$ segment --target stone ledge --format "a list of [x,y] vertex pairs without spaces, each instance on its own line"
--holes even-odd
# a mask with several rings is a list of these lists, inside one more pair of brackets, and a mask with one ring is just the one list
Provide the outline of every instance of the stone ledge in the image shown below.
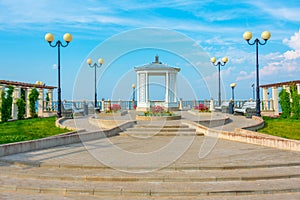
[[102,131],[81,132],[76,132],[58,135],[40,139],[14,143],[12,143],[0,145],[0,156],[5,156],[13,154],[26,152],[36,150],[44,149],[59,146],[82,142],[83,141],[87,141],[95,139],[99,139],[105,137],[111,137],[117,135],[118,135],[118,133],[124,129],[129,127],[136,123],[136,121],[128,121],[125,123],[121,124],[117,127]]
[[146,116],[136,115],[136,120],[152,121],[164,121],[175,120],[179,120],[181,119],[181,115],[171,116]]
[[188,121],[186,121],[183,123],[190,126],[188,127],[195,128],[198,133],[202,133],[206,136],[219,138],[228,140],[241,142],[259,145],[275,148],[281,149],[285,150],[300,151],[300,141],[287,139],[256,132],[249,130],[244,129],[247,128],[251,128],[261,126],[262,122],[263,124],[263,119],[259,117],[255,116],[253,116],[254,119],[258,121],[258,123],[253,126],[249,126],[244,128],[236,128],[234,132],[233,132],[218,130],[211,129],[197,123]]

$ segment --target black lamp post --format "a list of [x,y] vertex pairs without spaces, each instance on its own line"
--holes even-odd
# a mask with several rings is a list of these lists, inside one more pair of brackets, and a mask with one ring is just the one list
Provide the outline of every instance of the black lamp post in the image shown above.
[[271,35],[270,32],[266,31],[265,31],[261,34],[261,38],[265,41],[261,42],[257,37],[252,44],[250,41],[252,37],[252,33],[248,31],[243,34],[243,38],[246,40],[249,45],[256,45],[256,114],[257,116],[261,116],[260,105],[260,98],[259,81],[259,70],[258,53],[258,45],[264,45],[266,44],[268,39],[270,39]]
[[135,103],[135,93],[136,85],[134,84],[132,84],[133,93],[132,94],[132,109],[134,109]]
[[236,83],[231,83],[230,86],[232,89],[232,100],[234,103],[234,88],[236,87]]
[[223,57],[222,60],[222,62],[218,61],[216,64],[216,59],[217,58],[213,57],[211,58],[211,62],[212,62],[214,66],[218,66],[218,82],[219,86],[218,97],[218,105],[221,106],[221,89],[220,89],[221,87],[220,78],[221,80],[220,75],[220,66],[224,66],[228,61],[228,58],[227,57]]
[[135,91],[136,85],[134,84],[132,84],[133,93],[132,97],[132,101],[135,101]]
[[255,91],[254,87],[255,89],[255,84],[252,84],[251,87],[252,87],[253,97],[253,102],[255,99]]
[[89,58],[88,60],[87,58],[87,63],[88,63],[90,67],[95,69],[94,72],[94,80],[95,94],[94,105],[96,109],[97,107],[97,93],[96,78],[96,69],[101,67],[104,62],[104,60],[102,58],[98,59],[99,66],[97,63],[95,63],[92,65],[93,62],[91,58]]
[[61,94],[60,77],[60,47],[67,47],[68,45],[72,40],[72,35],[68,33],[64,34],[63,38],[66,43],[65,46],[59,39],[53,46],[52,42],[54,41],[54,35],[50,33],[47,33],[45,36],[45,40],[48,42],[51,47],[58,47],[58,102],[57,117],[60,118],[62,117],[61,112]]

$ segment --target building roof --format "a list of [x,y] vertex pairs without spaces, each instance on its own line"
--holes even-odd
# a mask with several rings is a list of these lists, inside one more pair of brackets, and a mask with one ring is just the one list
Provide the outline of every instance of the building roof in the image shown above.
[[159,70],[163,71],[168,70],[174,71],[174,70],[178,72],[180,71],[180,68],[170,66],[159,61],[159,56],[156,55],[155,57],[155,61],[151,63],[138,67],[135,67],[135,71],[142,71],[146,70],[145,71],[150,70],[161,71]]
[[14,86],[27,87],[37,88],[50,89],[54,89],[58,87],[52,86],[46,86],[45,84],[41,84],[41,82],[37,82],[38,84],[27,83],[14,81],[0,80],[0,84],[3,85],[10,85]]
[[300,80],[293,80],[295,81],[282,82],[270,84],[262,85],[259,86],[262,88],[264,88],[269,87],[267,88],[274,87],[280,87],[284,85],[299,84],[300,84]]

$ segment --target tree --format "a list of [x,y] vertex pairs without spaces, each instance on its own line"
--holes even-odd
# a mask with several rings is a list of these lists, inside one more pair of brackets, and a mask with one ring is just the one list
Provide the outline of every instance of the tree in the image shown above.
[[291,114],[290,96],[290,95],[285,89],[284,90],[283,88],[279,94],[280,100],[280,104],[282,109],[282,113],[280,117],[283,118],[289,118]]
[[292,118],[295,119],[300,119],[300,95],[298,94],[297,87],[294,85],[292,85],[290,91],[291,89],[291,95],[292,101],[291,106]]
[[36,109],[35,105],[36,107],[36,102],[38,99],[39,93],[35,87],[34,89],[32,89],[29,95],[29,100],[30,106],[29,104],[30,111],[30,115],[32,118],[36,118],[37,116]]
[[22,98],[18,98],[20,99],[17,99],[16,103],[18,108],[18,112],[17,116],[18,120],[24,119],[24,117],[26,109],[26,103],[24,99]]
[[2,90],[1,97],[1,121],[4,122],[8,121],[11,117],[12,111],[12,104],[13,100],[12,96],[14,89],[14,87],[12,86],[8,86],[7,90],[3,91]]

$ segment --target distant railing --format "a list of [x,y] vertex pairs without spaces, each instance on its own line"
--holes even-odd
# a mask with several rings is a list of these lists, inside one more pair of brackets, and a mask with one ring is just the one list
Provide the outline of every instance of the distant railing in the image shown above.
[[[108,109],[110,105],[116,104],[120,105],[123,110],[130,110],[134,109],[137,105],[137,101],[127,101],[117,100],[107,101],[109,100],[101,101],[101,100],[97,102],[98,108],[103,111]],[[187,110],[192,109],[196,106],[200,104],[200,103],[209,108],[211,108],[211,102],[213,106],[213,107],[217,107],[219,104],[217,100],[182,100],[177,102],[179,106],[180,102],[181,102],[181,107],[183,110]],[[83,105],[87,105],[89,109],[93,109],[94,107],[94,101],[90,100],[84,101],[66,101],[66,100],[62,102],[66,109],[67,108],[72,108],[72,106],[76,107],[78,109],[83,109]],[[272,99],[268,100],[262,100],[261,103],[261,110],[264,111],[274,111],[274,103]],[[56,111],[57,109],[57,101],[53,101],[51,105],[49,103],[44,102],[44,111]],[[242,107],[244,103],[252,100],[236,100],[234,101],[234,105],[237,109],[238,108]],[[150,101],[151,106],[152,105],[163,105],[165,101]],[[230,100],[223,100],[222,103],[224,102],[228,102]]]

